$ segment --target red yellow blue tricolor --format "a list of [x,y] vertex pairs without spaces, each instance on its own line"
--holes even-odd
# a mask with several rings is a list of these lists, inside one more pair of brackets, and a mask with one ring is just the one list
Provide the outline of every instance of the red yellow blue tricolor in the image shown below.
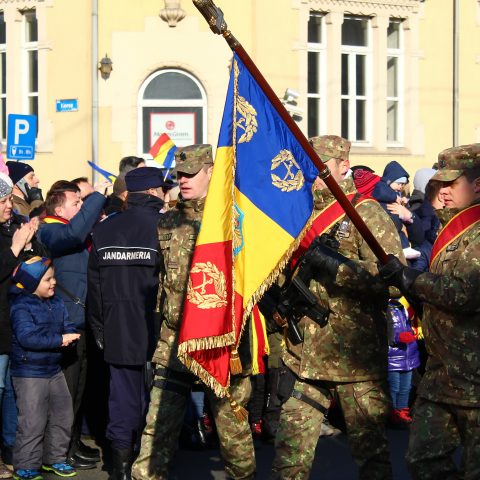
[[260,371],[259,357],[268,351],[264,325],[256,310],[256,304],[266,290],[274,281],[297,247],[306,229],[313,210],[312,186],[318,172],[300,145],[240,59],[235,53],[213,171],[200,230],[192,260],[187,297],[185,303],[178,350],[180,360],[219,396],[227,396],[230,379],[230,357],[235,354],[242,334],[253,312],[253,323],[249,329],[254,335],[253,343],[258,349],[253,352],[253,364]]
[[157,139],[152,146],[149,151],[155,161],[163,167],[168,169],[172,167],[174,160],[174,154],[177,148],[174,143],[171,139],[168,134],[162,133]]

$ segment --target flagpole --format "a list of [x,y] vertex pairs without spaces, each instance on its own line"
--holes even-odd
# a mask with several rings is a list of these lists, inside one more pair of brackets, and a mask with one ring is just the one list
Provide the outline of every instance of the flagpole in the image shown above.
[[193,0],[194,4],[206,20],[213,32],[223,36],[233,51],[238,55],[278,113],[284,121],[313,163],[319,171],[320,176],[371,249],[377,258],[384,264],[388,261],[387,255],[379,243],[332,176],[328,168],[319,158],[305,136],[268,83],[253,61],[241,45],[228,29],[222,10],[215,5],[212,0]]

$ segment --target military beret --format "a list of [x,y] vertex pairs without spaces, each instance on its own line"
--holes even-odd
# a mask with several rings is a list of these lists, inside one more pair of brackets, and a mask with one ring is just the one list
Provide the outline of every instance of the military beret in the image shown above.
[[20,162],[14,161],[7,161],[6,164],[9,171],[9,175],[13,182],[15,184],[29,173],[34,171],[32,167],[28,164]]
[[162,173],[160,169],[156,167],[141,167],[128,171],[125,176],[126,187],[128,192],[139,192],[154,188],[162,187],[166,186],[166,182],[163,179]]
[[351,142],[346,139],[335,135],[326,135],[324,136],[318,136],[310,138],[309,141],[316,153],[323,162],[326,162],[332,159],[348,160],[351,144]]
[[439,153],[438,158],[438,172],[430,179],[447,182],[455,180],[463,174],[465,170],[477,167],[480,167],[480,143],[464,145],[447,149]]
[[205,165],[209,165],[213,164],[212,147],[208,144],[196,144],[185,147],[178,148],[175,152],[175,171],[190,174],[195,174]]

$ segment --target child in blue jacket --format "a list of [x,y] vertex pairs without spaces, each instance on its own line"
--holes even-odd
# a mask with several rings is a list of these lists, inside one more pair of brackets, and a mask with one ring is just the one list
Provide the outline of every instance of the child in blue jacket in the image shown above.
[[18,423],[16,439],[13,451],[14,480],[42,480],[40,469],[65,477],[75,476],[76,472],[66,461],[73,420],[72,400],[60,365],[62,350],[80,337],[73,323],[69,321],[64,304],[60,297],[55,296],[55,281],[53,268],[49,259],[35,256],[19,265],[11,278],[15,284],[11,292],[11,319],[13,332],[11,358],[11,374],[16,396],[18,412]]

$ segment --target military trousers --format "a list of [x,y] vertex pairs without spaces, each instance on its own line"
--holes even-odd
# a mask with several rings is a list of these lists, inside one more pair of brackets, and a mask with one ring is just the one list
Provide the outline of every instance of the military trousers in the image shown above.
[[[179,436],[182,426],[191,385],[185,390],[179,388],[167,389],[157,387],[165,380],[156,376],[151,393],[151,398],[144,431],[142,435],[140,452],[132,468],[132,478],[136,480],[164,480],[168,479],[174,455],[177,449]],[[216,425],[220,443],[220,449],[225,465],[225,471],[228,477],[234,479],[254,479],[256,467],[254,447],[250,428],[247,420],[239,422],[234,415],[228,400],[216,398],[211,391],[207,390]],[[233,377],[230,392],[233,398],[238,404],[245,406],[250,398],[251,388],[250,377]]]
[[330,404],[332,395],[337,395],[343,411],[347,428],[348,439],[352,454],[359,468],[360,479],[379,480],[387,480],[393,478],[389,455],[388,442],[385,431],[385,424],[390,402],[384,381],[368,381],[352,383],[326,383],[310,384],[297,379],[294,385],[295,396],[291,396],[282,406],[280,422],[275,441],[275,455],[270,480],[303,480],[309,478],[324,415]]
[[[408,468],[413,479],[424,480],[449,480],[453,479],[476,480],[480,479],[480,408],[464,407],[433,402],[422,397],[418,397],[415,404],[413,422],[410,428],[409,444],[406,457]],[[451,456],[460,445],[464,446],[461,471],[456,466]]]

